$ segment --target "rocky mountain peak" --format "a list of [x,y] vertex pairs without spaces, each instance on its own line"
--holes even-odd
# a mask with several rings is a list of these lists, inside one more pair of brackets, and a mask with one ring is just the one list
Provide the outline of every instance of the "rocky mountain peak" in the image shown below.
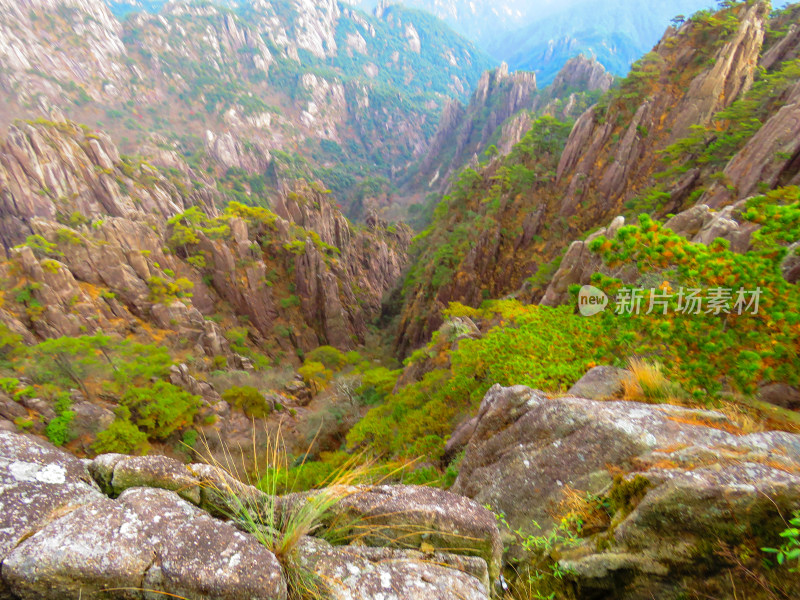
[[[764,37],[768,8],[764,2],[738,5],[727,13],[730,24],[724,29],[714,28],[705,21],[689,22],[676,32],[669,32],[654,50],[633,67],[637,79],[628,78],[628,86],[607,106],[592,108],[577,121],[558,166],[558,178],[566,184],[566,191],[560,212],[564,216],[573,215],[580,204],[587,204],[603,211],[630,199],[636,190],[646,183],[657,164],[658,152],[689,133],[691,126],[707,124],[714,113],[729,105],[752,84]],[[681,78],[677,88],[670,78]],[[709,36],[714,36],[716,43],[709,42]]]
[[568,61],[557,75],[550,89],[554,95],[562,95],[566,90],[583,89],[590,91],[600,90],[606,92],[611,88],[614,78],[594,57],[588,58],[581,54]]

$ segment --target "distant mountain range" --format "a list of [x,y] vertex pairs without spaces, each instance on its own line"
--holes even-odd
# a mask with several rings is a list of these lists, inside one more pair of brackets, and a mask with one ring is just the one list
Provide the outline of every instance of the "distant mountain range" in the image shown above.
[[[549,84],[568,60],[580,54],[595,58],[615,75],[624,76],[633,62],[649,51],[662,35],[673,17],[681,14],[687,16],[714,5],[714,0],[562,0],[505,0],[501,2],[481,0],[343,0],[347,4],[369,11],[398,4],[419,9],[439,17],[457,32],[476,43],[498,62],[505,61],[512,70],[535,70],[540,87]],[[156,11],[168,0],[107,0],[116,17],[123,17],[134,11]],[[218,4],[249,4],[250,0],[217,0]]]
[[489,47],[498,34],[517,29],[537,19],[543,18],[558,11],[576,0],[567,0],[560,2],[553,0],[505,0],[499,1],[481,0],[343,0],[362,9],[373,9],[380,4],[386,5],[400,3],[427,11],[436,15],[457,31],[484,47]]
[[632,63],[650,50],[661,37],[673,18],[679,15],[688,16],[711,5],[711,0],[672,0],[668,2],[647,0],[585,0],[571,3],[566,7],[543,18],[536,19],[524,27],[506,35],[498,36],[484,45],[491,55],[506,60],[513,69],[535,70],[541,83],[549,83],[568,59],[580,53],[594,57],[615,75],[626,76]]
[[[634,61],[650,50],[662,35],[673,17],[682,14],[688,16],[697,11],[714,5],[713,0],[562,0],[508,0],[501,2],[485,0],[404,0],[404,4],[432,12],[456,30],[474,41],[497,60],[507,62],[512,70],[534,70],[540,85],[549,84],[568,59],[581,54],[593,56],[615,75],[624,76]],[[374,8],[380,0],[350,0],[363,8]]]

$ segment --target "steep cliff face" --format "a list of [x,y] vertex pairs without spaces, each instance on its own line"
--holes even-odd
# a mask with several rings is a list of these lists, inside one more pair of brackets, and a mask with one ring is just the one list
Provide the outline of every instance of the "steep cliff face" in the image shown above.
[[[419,240],[420,261],[406,281],[406,307],[401,320],[400,345],[401,352],[422,342],[441,322],[440,311],[452,300],[474,305],[521,289],[524,298],[537,300],[558,266],[566,243],[612,221],[618,214],[644,211],[660,214],[676,212],[700,200],[719,207],[762,189],[793,182],[796,175],[794,64],[769,58],[773,67],[753,85],[762,51],[790,56],[793,31],[788,23],[765,41],[769,8],[763,3],[739,4],[717,14],[699,14],[677,31],[671,29],[653,52],[638,62],[625,80],[579,118],[561,147],[551,149],[548,160],[523,148],[498,164],[483,165],[479,172],[467,172],[452,199],[439,207],[435,223]],[[549,138],[552,128],[540,126],[537,144]],[[470,229],[479,232],[468,240],[463,233]],[[714,174],[725,168],[724,180]],[[472,224],[463,215],[471,214]]]
[[[559,183],[566,188],[559,212],[564,217],[575,215],[579,206],[589,210],[595,218],[611,209],[618,209],[651,182],[652,173],[661,167],[659,152],[688,134],[692,126],[705,126],[716,112],[728,106],[752,84],[764,36],[768,7],[760,2],[725,14],[720,25],[706,21],[690,22],[678,32],[668,34],[653,52],[640,61],[610,105],[591,109],[579,119],[562,155],[557,172]],[[709,34],[717,38],[718,44],[706,44]]]
[[579,56],[567,62],[555,83],[542,91],[537,89],[535,73],[521,71],[510,73],[506,64],[494,71],[484,73],[468,105],[464,106],[453,99],[446,105],[440,118],[438,129],[425,157],[421,160],[409,185],[410,189],[445,190],[455,174],[467,164],[476,165],[493,143],[501,155],[507,155],[531,127],[536,115],[549,115],[568,120],[580,114],[602,93],[608,91],[614,78],[595,60]]
[[[20,122],[10,127],[0,155],[2,191],[0,195],[0,239],[6,248],[19,244],[34,231],[36,218],[70,225],[70,220],[90,222],[103,216],[145,220],[149,217],[165,220],[195,204],[204,205],[208,211],[215,211],[210,182],[205,175],[187,171],[186,175],[171,181],[155,166],[121,157],[116,147],[104,132],[94,132],[70,122],[39,121]],[[192,189],[189,176],[196,177],[206,185],[183,196],[177,185],[186,190]]]
[[5,94],[12,94],[22,103],[35,101],[39,93],[52,99],[79,93],[81,98],[113,99],[123,92],[121,88],[130,77],[130,70],[123,65],[126,51],[121,39],[122,28],[103,3],[96,0],[37,0],[21,3],[14,0],[3,0],[0,4],[0,13],[3,17],[0,27],[0,54],[4,67],[0,80],[0,86]]
[[347,349],[364,338],[366,321],[378,314],[382,296],[395,282],[405,265],[409,233],[373,218],[368,226],[356,228],[345,219],[320,188],[301,186],[279,198],[274,212],[233,203],[224,210],[216,209],[229,201],[208,175],[194,171],[173,153],[169,168],[121,155],[105,134],[91,132],[69,122],[51,123],[41,121],[13,126],[0,152],[0,179],[3,188],[0,233],[7,258],[2,267],[9,289],[1,318],[9,327],[29,340],[96,332],[139,333],[146,337],[147,330],[176,331],[210,356],[229,353],[226,340],[217,324],[206,317],[247,315],[254,327],[252,336],[283,351],[308,350],[327,342]]
[[496,70],[484,73],[467,107],[452,101],[445,107],[438,130],[427,155],[420,165],[417,177],[421,181],[427,181],[431,187],[444,185],[456,171],[485,149],[490,138],[507,119],[524,108],[530,107],[532,97],[536,90],[536,78],[534,74],[522,72],[510,74],[505,64]]
[[592,91],[599,90],[607,93],[613,82],[613,77],[594,57],[588,58],[581,54],[566,62],[564,66],[558,73],[549,90],[554,97],[561,97],[566,92],[580,90]]

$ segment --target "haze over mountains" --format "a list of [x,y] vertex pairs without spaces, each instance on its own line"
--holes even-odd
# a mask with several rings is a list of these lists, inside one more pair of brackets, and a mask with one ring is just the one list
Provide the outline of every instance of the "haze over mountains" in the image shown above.
[[[403,4],[431,12],[490,53],[496,61],[506,61],[512,70],[534,70],[541,85],[549,84],[566,61],[580,53],[594,57],[615,75],[624,76],[633,62],[649,50],[660,38],[674,16],[687,15],[714,5],[713,0],[567,0],[560,2],[549,0],[509,0],[501,3],[488,0],[438,0],[431,2],[424,0],[406,0]],[[379,0],[352,0],[352,4],[372,8],[379,4]]]
[[[551,83],[567,60],[582,53],[588,57],[594,57],[616,76],[624,76],[633,62],[652,48],[669,25],[672,18],[680,15],[689,16],[698,10],[713,7],[713,0],[600,0],[566,0],[560,3],[553,0],[507,0],[503,2],[483,0],[405,0],[398,2],[382,0],[344,0],[348,4],[369,12],[397,4],[421,10],[434,15],[489,54],[498,63],[507,62],[511,70],[527,70],[536,72],[540,87]],[[116,16],[124,16],[132,11],[141,10],[157,11],[166,0],[108,0]],[[219,4],[236,4],[235,0],[218,0]]]

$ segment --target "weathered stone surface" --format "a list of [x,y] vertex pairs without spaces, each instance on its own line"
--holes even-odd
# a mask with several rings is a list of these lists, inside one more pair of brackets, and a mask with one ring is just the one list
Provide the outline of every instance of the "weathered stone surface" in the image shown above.
[[[98,457],[101,465],[113,461],[113,470],[109,481],[105,473],[101,480],[104,484],[108,481],[111,494],[118,495],[130,488],[144,487],[165,489],[177,492],[180,496],[196,505],[200,505],[201,493],[199,482],[185,465],[173,459],[163,456],[127,457],[117,460],[116,455],[112,455],[108,458]],[[90,471],[95,472],[90,465]]]
[[776,383],[763,386],[759,389],[758,395],[760,399],[774,405],[792,410],[800,410],[800,392],[797,388],[784,384]]
[[130,457],[126,455],[115,453],[109,453],[105,454],[99,455],[90,462],[87,468],[88,471],[103,492],[109,495],[113,494],[112,478],[113,480],[114,469],[118,463]]
[[609,366],[599,366],[593,368],[576,383],[567,393],[572,396],[594,400],[604,400],[618,396],[622,389],[622,383],[631,375],[627,370]]
[[[97,433],[108,428],[114,420],[115,416],[113,410],[106,405],[85,401],[77,401],[71,408],[75,415],[71,424],[71,430],[77,437],[88,434],[93,440]],[[87,451],[91,448],[85,447]]]
[[221,401],[221,396],[209,383],[198,380],[190,374],[187,365],[183,364],[179,365],[173,365],[170,369],[170,380],[172,384],[182,388],[190,393],[201,397],[208,405],[215,405]]
[[[533,518],[546,527],[562,497],[564,486],[599,493],[610,483],[612,477],[607,464],[623,470],[642,470],[642,466],[662,459],[687,464],[690,456],[706,456],[705,460],[718,462],[735,449],[742,461],[752,460],[756,464],[767,461],[770,448],[785,448],[787,466],[800,461],[800,436],[777,432],[737,435],[738,429],[718,413],[666,405],[648,405],[626,402],[598,402],[569,397],[550,398],[524,387],[503,388],[497,385],[488,392],[479,409],[477,426],[468,446],[458,477],[452,490],[505,513],[513,527],[529,527]],[[731,449],[722,452],[718,447]]]
[[[428,152],[421,164],[418,177],[419,183],[437,189],[445,187],[453,174],[457,173],[477,150],[486,146],[492,136],[505,121],[521,111],[533,109],[536,88],[536,78],[534,73],[522,72],[509,73],[508,66],[504,64],[497,69],[483,74],[466,108],[457,102],[453,101],[445,105],[436,135],[432,141]],[[510,149],[511,141],[501,142],[499,146]],[[514,136],[514,130],[506,130],[506,136]],[[443,156],[448,156],[447,160],[443,162]]]
[[[574,550],[565,552],[560,565],[574,573],[570,576],[581,594],[630,600],[673,597],[684,590],[709,588],[717,593],[739,588],[740,592],[753,581],[734,568],[736,562],[722,556],[726,548],[747,547],[758,553],[760,547],[774,545],[785,525],[780,513],[799,507],[797,474],[763,464],[748,462],[741,464],[732,461],[727,464],[670,472],[660,469],[643,473],[654,485],[630,515],[623,519],[613,531],[608,550],[597,553],[594,540],[588,539]],[[785,592],[792,597],[800,593],[800,579],[788,573],[781,577]],[[757,587],[751,598],[764,591]]]
[[0,417],[4,418],[12,422],[15,418],[26,417],[28,413],[23,405],[4,394],[0,394]]
[[82,462],[38,439],[5,431],[0,431],[0,530],[0,561],[24,539],[57,517],[88,503],[102,499],[102,495],[86,471]]
[[800,82],[788,91],[780,109],[764,124],[738,153],[733,157],[724,170],[726,186],[718,184],[702,197],[701,201],[713,207],[723,206],[726,202],[755,195],[766,186],[769,189],[790,183],[798,175],[797,157],[800,150]]
[[298,405],[305,406],[311,402],[312,398],[311,390],[309,388],[302,380],[296,379],[298,380],[293,380],[285,384],[283,389],[290,395],[296,399]]
[[[587,532],[578,545],[559,550],[561,566],[569,569],[578,597],[639,599],[668,598],[683,589],[705,585],[704,581],[727,581],[730,564],[717,553],[743,544],[755,549],[774,544],[785,525],[782,516],[800,508],[800,436],[778,431],[747,434],[720,413],[683,407],[622,402],[598,402],[574,397],[550,398],[524,387],[506,388],[496,386],[488,392],[479,410],[478,424],[470,442],[453,489],[503,512],[512,527],[535,533],[534,520],[547,532],[567,510],[561,503],[575,490],[617,500],[616,513],[599,532]],[[639,491],[626,496],[626,485]]]
[[554,80],[550,90],[550,94],[562,94],[568,90],[583,89],[590,91],[600,90],[604,92],[609,90],[615,78],[593,57],[589,58],[581,54],[567,61]]
[[741,212],[745,207],[746,201],[742,201],[735,204],[728,206],[717,212],[709,212],[703,225],[699,232],[691,238],[691,241],[708,245],[718,238],[727,239],[730,243],[730,249],[735,252],[743,253],[749,250],[752,234],[760,227],[754,223],[748,222],[741,218]]
[[426,555],[420,552],[369,548],[355,546],[333,547],[320,540],[306,537],[299,549],[301,564],[318,575],[324,583],[333,600],[377,599],[418,600],[485,600],[489,598],[486,567],[481,559],[460,557],[451,554],[433,553]]
[[800,279],[800,241],[791,244],[787,250],[787,254],[781,265],[781,271],[785,279],[790,283],[797,283]]
[[[569,248],[548,287],[541,302],[545,306],[557,306],[569,300],[569,287],[574,284],[587,285],[592,275],[603,269],[603,263],[601,258],[589,250],[589,243],[601,236],[613,238],[619,229],[625,225],[625,218],[620,216],[614,219],[608,227],[599,230],[583,241],[575,241]],[[625,278],[630,279],[634,274],[628,273]]]
[[243,483],[220,467],[206,464],[192,464],[187,467],[190,473],[200,482],[200,505],[209,512],[220,516],[227,516],[230,512],[230,508],[224,498],[230,494],[234,494],[239,498],[255,503],[261,502],[265,494],[253,486]]
[[471,438],[477,425],[478,420],[476,416],[464,421],[458,425],[451,435],[446,444],[443,459],[445,463],[450,462],[460,452],[464,449]]
[[102,590],[113,588],[119,590],[109,595],[116,598],[161,597],[155,593],[142,595],[142,588],[199,599],[236,600],[243,598],[281,600],[287,597],[280,565],[272,554],[253,538],[238,531],[232,525],[218,521],[166,490],[130,489],[116,501],[103,499],[82,507],[52,523],[17,547],[3,563],[2,574],[15,595],[24,600],[61,599],[65,597],[98,598],[110,596]]
[[[419,548],[424,544],[454,552],[480,557],[486,561],[493,578],[498,574],[502,548],[494,515],[481,506],[464,497],[434,488],[417,486],[352,487],[331,510],[327,519],[332,522],[354,524],[348,535],[356,537],[361,544],[402,548]],[[308,494],[294,494],[281,499],[285,511],[295,510]],[[359,527],[361,522],[369,524],[367,528]]]

